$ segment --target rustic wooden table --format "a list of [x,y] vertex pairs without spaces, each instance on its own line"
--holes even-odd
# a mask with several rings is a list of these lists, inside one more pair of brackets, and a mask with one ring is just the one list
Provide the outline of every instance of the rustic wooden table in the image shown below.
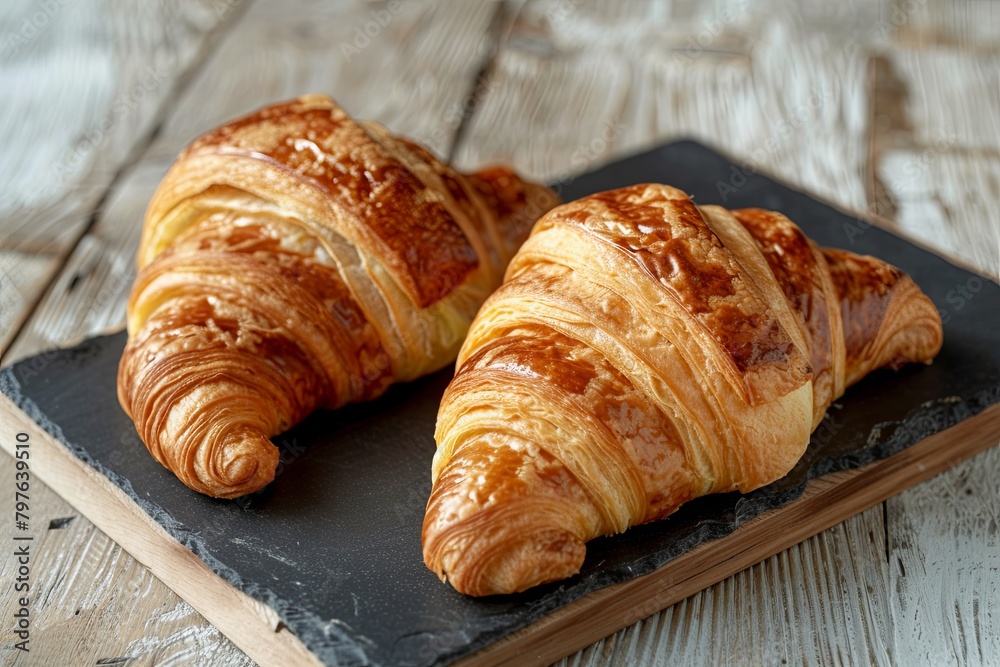
[[[121,328],[144,206],[175,154],[197,134],[268,102],[308,92],[330,92],[356,117],[376,119],[468,167],[499,159],[537,178],[565,180],[612,158],[675,137],[692,136],[832,202],[885,215],[907,233],[998,276],[1000,261],[1000,3],[936,0],[758,1],[743,0],[599,3],[576,1],[432,4],[411,0],[382,4],[230,0],[6,1],[0,9],[0,156],[0,360],[4,364],[102,330]],[[565,664],[998,664],[1000,654],[1000,448],[996,448],[568,658]],[[233,644],[57,495],[35,482],[31,518],[45,526],[33,570],[34,632],[29,656],[11,649],[11,552],[1,555],[2,663],[55,665],[252,664]],[[2,455],[0,479],[13,480],[12,459]],[[4,493],[0,514],[7,515],[13,499]]]

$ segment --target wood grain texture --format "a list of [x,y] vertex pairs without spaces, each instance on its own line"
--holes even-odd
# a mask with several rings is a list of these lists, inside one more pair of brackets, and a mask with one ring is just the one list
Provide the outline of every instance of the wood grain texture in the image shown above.
[[[33,581],[37,613],[32,616],[35,631],[30,653],[4,651],[16,663],[32,664],[42,654],[45,664],[78,664],[81,657],[94,650],[104,652],[115,643],[100,640],[102,635],[115,634],[137,600],[149,602],[154,592],[174,594],[161,583],[184,590],[188,599],[201,607],[219,609],[213,620],[222,631],[241,638],[242,646],[265,665],[292,664],[315,667],[321,663],[279,622],[276,611],[240,592],[210,571],[209,566],[171,536],[107,478],[90,468],[19,411],[6,396],[0,397],[0,447],[13,456],[16,433],[26,433],[33,488],[44,480],[75,506],[87,506],[90,518],[108,534],[99,533],[90,522],[72,515],[54,520],[39,541],[42,556],[33,562],[35,567],[56,578],[54,583]],[[148,652],[166,644],[179,662],[197,661],[214,652],[221,661],[238,662],[239,655],[225,639],[206,628],[201,632],[185,631],[184,626],[204,626],[204,619],[172,599],[145,623],[154,630],[124,646],[126,654],[104,659],[106,665],[134,659],[127,652]],[[62,564],[70,553],[67,541],[44,550],[45,542],[59,542],[64,533],[56,533],[69,517],[97,541],[88,543],[83,568],[65,568]],[[62,634],[45,626],[60,625],[74,627],[79,643],[74,646],[57,640]],[[87,596],[100,600],[99,615],[80,618]],[[78,576],[80,570],[95,577],[96,586]],[[172,626],[175,620],[188,621],[180,630]],[[52,615],[64,605],[63,620]],[[13,596],[4,603],[13,614]],[[32,522],[36,533],[45,525]],[[110,542],[109,535],[129,552]],[[117,626],[108,633],[103,625]],[[65,613],[76,606],[72,618]]]
[[[55,636],[62,640],[33,642],[31,655],[21,656],[4,646],[4,665],[115,664],[115,659],[129,665],[190,664],[201,658],[213,664],[244,667],[252,662],[185,602],[171,600],[171,591],[118,545],[43,484],[35,483],[32,489],[32,517],[34,544],[35,597],[47,611],[36,616],[35,637]],[[15,610],[15,596],[4,596],[0,609],[8,618]],[[9,572],[11,552],[5,555],[0,567]],[[12,510],[5,498],[5,510]]]
[[[871,600],[884,597],[884,577],[871,577],[869,561],[885,565],[882,535],[869,526],[882,526],[882,509],[877,506],[676,604],[559,662],[559,666],[572,667],[630,664],[650,665],[667,664],[691,665],[704,664],[836,664],[840,662],[880,665],[892,664],[885,630],[887,621],[880,606],[871,604]],[[825,568],[825,560],[845,563],[841,568]],[[817,632],[811,619],[828,624],[823,632]],[[855,610],[852,614],[830,614],[839,607]]]
[[[811,480],[801,497],[744,524],[728,537],[699,545],[650,574],[591,593],[587,597],[553,613],[523,631],[502,640],[460,663],[464,666],[545,664],[613,623],[631,623],[649,611],[677,602],[735,572],[739,572],[779,549],[788,549],[857,513],[996,444],[1000,428],[1000,405],[993,405],[980,414],[933,435],[888,458],[860,468],[833,473]],[[871,663],[886,655],[884,648],[873,655],[863,623],[856,623],[852,616],[834,612],[824,605],[813,610],[813,622],[826,628],[838,642],[816,642],[801,654],[780,658],[792,662],[852,662],[868,653]],[[748,664],[772,664],[788,646],[777,648],[755,642],[753,626],[730,622],[741,608],[731,590],[720,588],[721,598],[712,600],[720,612],[711,615],[714,642],[724,663],[746,660]],[[815,597],[836,600],[849,609],[852,602],[830,593],[827,576],[819,578]],[[833,562],[835,554],[821,550],[818,561]],[[754,602],[760,601],[760,590],[747,592]],[[700,623],[707,622],[703,610]]]
[[0,89],[19,92],[8,96],[0,107],[0,142],[4,147],[0,177],[0,251],[5,252],[0,301],[0,354],[5,348],[93,217],[92,212],[136,146],[143,142],[163,116],[165,105],[210,42],[213,34],[235,11],[217,12],[211,0],[165,0],[156,4],[135,0],[113,3],[113,9],[100,2],[37,2],[23,0],[5,3],[0,10]]
[[[490,42],[495,5],[452,3],[435,5],[410,1],[360,53],[342,53],[340,44],[354,44],[355,30],[373,19],[370,12],[388,9],[386,4],[310,2],[294,8],[267,2],[251,5],[186,87],[186,92],[173,101],[155,140],[134,161],[108,195],[93,224],[67,259],[4,359],[5,364],[55,346],[64,346],[94,333],[123,327],[125,303],[135,272],[134,261],[144,210],[158,183],[178,152],[200,133],[265,104],[309,92],[331,92],[355,117],[376,119],[431,146],[438,154],[447,154],[464,115],[467,97]],[[127,655],[131,644],[139,665],[151,654],[156,665],[169,658],[180,664],[199,664],[203,655],[212,655],[211,664],[253,664],[238,648],[115,544],[115,555],[100,578],[77,577],[76,586],[116,610],[84,625],[65,605],[46,605],[38,615],[42,624],[61,617],[64,630],[82,639],[114,624],[113,637],[132,638],[120,651],[98,643],[101,651]],[[63,545],[74,562],[99,563],[108,547],[83,538]],[[64,642],[57,633],[37,633],[42,652],[65,659],[77,655],[77,647]],[[156,584],[133,589],[137,569]],[[1,456],[0,475],[12,474],[11,459]],[[54,513],[74,511],[54,496]],[[83,517],[76,521],[112,544]],[[164,610],[181,610],[161,622],[155,619]],[[59,580],[60,569],[50,575]]]
[[857,663],[888,666],[893,663],[890,619],[886,610],[888,567],[885,559],[882,506],[876,506],[803,542],[592,645],[559,663],[565,667],[629,664],[651,665],[744,664],[749,665]]
[[893,7],[896,18],[905,16],[905,22],[895,36],[895,41],[902,45],[918,47],[953,46],[969,51],[997,51],[1000,46],[997,39],[1000,20],[1000,6],[991,0],[965,0],[958,2],[947,0],[928,0],[924,2],[909,3],[905,0],[895,0]]
[[996,619],[1000,617],[1000,486],[997,473],[1000,468],[1000,449],[993,448],[918,487],[887,500],[889,574],[894,628],[894,654],[899,664],[937,664],[992,665],[1000,656],[1000,634],[996,630]]
[[[125,159],[139,157],[138,167],[126,171],[5,362],[119,323],[130,278],[134,226],[158,180],[180,148],[196,134],[254,106],[310,90],[333,93],[355,116],[377,118],[447,154],[465,120],[456,154],[463,167],[505,159],[534,175],[563,180],[626,152],[675,136],[694,136],[759,168],[841,204],[891,215],[903,229],[995,273],[1000,267],[996,220],[999,95],[997,64],[998,6],[988,0],[854,0],[845,3],[730,0],[614,3],[552,2],[506,3],[501,24],[490,26],[494,6],[432,8],[410,0],[401,15],[348,62],[339,47],[376,5],[255,3],[215,48],[180,99],[146,100],[98,148],[61,191],[26,176],[65,154],[75,137],[94,126],[149,57],[180,63],[216,24],[215,3],[125,4],[108,22],[85,3],[56,19],[0,67],[5,86],[28,91],[0,109],[0,135],[6,148],[0,173],[0,350],[34,307],[89,221],[94,205]],[[881,664],[940,662],[987,664],[1000,660],[995,603],[1000,570],[989,558],[996,551],[995,518],[1000,513],[999,462],[995,449],[947,473],[665,610],[569,659],[570,664],[758,664],[851,662]],[[154,618],[180,603],[172,591],[150,584],[139,597],[116,596],[140,571],[125,553],[112,559],[95,540],[81,534],[59,546],[73,563],[115,560],[113,574],[77,577],[86,594],[114,609],[85,624],[64,618],[51,644],[75,646],[97,630],[149,648],[135,664],[198,664],[177,633],[190,626],[214,664],[246,664],[247,659],[195,614],[175,624]],[[0,8],[0,38],[16,30],[35,3],[27,1]],[[167,119],[151,148],[135,157],[129,136],[147,136],[160,117]],[[499,36],[500,48],[478,87],[470,81]],[[66,72],[66,91],[51,93],[47,70]],[[922,156],[943,134],[951,140],[925,167]],[[82,48],[83,36],[102,35],[105,52]],[[103,87],[78,81],[99,75],[117,83]],[[56,120],[24,124],[40,108]],[[51,516],[71,511],[53,495]],[[25,152],[45,130],[43,150]],[[0,477],[10,472],[10,458],[2,456]],[[63,107],[47,108],[53,94]]]
[[[789,5],[781,10],[788,20],[767,24],[768,8],[755,15],[743,2],[698,9],[675,7],[682,20],[644,3],[645,11],[613,13],[600,5],[553,3],[526,6],[490,72],[490,94],[481,100],[457,156],[472,165],[487,159],[506,159],[535,175],[565,181],[617,154],[674,137],[692,136],[748,160],[748,164],[850,207],[865,208],[869,94],[868,55],[856,42],[820,34],[803,40],[796,24],[823,18],[801,19]],[[568,659],[567,663],[611,664],[643,658],[643,665],[678,659],[681,664],[772,664],[776,645],[788,650],[790,662],[808,662],[836,654],[849,635],[856,662],[884,663],[889,608],[886,559],[878,553],[845,565],[820,546],[846,538],[845,550],[863,552],[885,541],[880,509],[849,519],[837,536],[817,537],[695,596],[681,607],[667,610],[598,644],[586,655]],[[762,639],[745,652],[717,640],[720,632]],[[699,637],[700,641],[655,641],[648,628],[672,627],[673,639]],[[724,613],[736,599],[754,610],[753,616]],[[708,35],[692,47],[691,30]],[[762,606],[755,600],[784,600],[784,605]],[[847,589],[856,600],[826,594]],[[818,616],[824,620],[804,624],[799,621]],[[600,27],[610,24],[614,29],[602,34]]]
[[[996,223],[995,202],[1000,191],[1000,156],[996,151],[997,125],[1000,120],[1000,75],[996,53],[979,54],[965,67],[954,66],[964,55],[954,49],[956,24],[966,36],[976,22],[989,26],[991,9],[978,5],[978,22],[968,15],[969,6],[951,2],[949,9],[933,5],[933,10],[954,20],[936,23],[909,42],[950,44],[945,50],[928,52],[907,49],[888,58],[898,97],[897,113],[888,113],[884,149],[876,155],[876,172],[900,228],[971,263],[994,281],[1000,276],[1000,225]],[[995,621],[1000,614],[1000,518],[1000,450],[992,449],[886,502],[886,541],[893,636],[893,654],[899,664],[940,664],[989,665],[1000,659],[1000,640]],[[977,284],[956,285],[943,310],[946,318],[962,318],[965,304],[976,296]]]
[[977,54],[974,58],[948,47],[938,51],[903,49],[880,54],[874,67],[873,117],[878,132],[872,140],[873,187],[871,208],[880,213],[892,215],[900,229],[951,254],[963,258],[994,279],[1000,275],[1000,224],[983,224],[992,217],[993,204],[1000,189],[1000,151],[996,150],[1000,128],[1000,54]]
[[1000,52],[978,54],[974,56],[953,47],[944,47],[932,50],[900,49],[887,52],[886,56],[905,88],[905,95],[902,101],[914,143],[941,151],[961,148],[976,151],[991,150],[995,155],[1000,148]]
[[[373,20],[370,11],[387,11],[387,5],[313,2],[300,5],[294,14],[280,4],[260,3],[251,6],[189,85],[187,93],[175,101],[155,141],[123,176],[90,228],[4,358],[7,364],[39,351],[124,325],[124,305],[135,274],[134,261],[145,206],[173,159],[193,138],[233,118],[267,104],[309,92],[331,92],[354,117],[381,121],[398,133],[414,137],[445,156],[448,152],[484,52],[495,7],[486,3],[467,6],[454,3],[432,7],[412,0],[396,13],[364,49],[355,49],[356,29]],[[359,51],[341,52],[341,44]]]
[[[996,198],[1000,190],[1000,156],[949,150],[940,151],[933,146],[885,151],[878,165],[879,176],[894,204],[897,226],[921,240],[967,261],[994,280],[1000,279],[1000,225],[996,221]],[[959,317],[965,297],[959,292],[945,307]],[[992,220],[994,224],[982,224],[978,221]]]
[[6,348],[32,311],[51,277],[60,268],[60,258],[54,255],[0,249],[0,328],[0,351]]
[[705,20],[717,20],[722,27],[719,38],[711,35],[694,49],[683,39],[659,38],[662,30],[679,30],[671,15],[653,10],[661,5],[642,3],[646,10],[618,17],[606,35],[591,41],[592,30],[565,26],[572,21],[585,26],[607,25],[606,5],[574,4],[567,15],[552,26],[548,14],[560,11],[561,0],[526,7],[489,72],[484,95],[456,154],[463,168],[487,160],[507,160],[536,177],[566,181],[622,152],[635,151],[670,138],[690,136],[743,158],[748,169],[765,171],[848,206],[865,208],[864,174],[867,155],[867,55],[859,45],[820,34],[799,40],[791,25],[761,21],[753,40],[732,38],[728,30],[741,19],[736,8],[685,24],[688,31],[699,28]]

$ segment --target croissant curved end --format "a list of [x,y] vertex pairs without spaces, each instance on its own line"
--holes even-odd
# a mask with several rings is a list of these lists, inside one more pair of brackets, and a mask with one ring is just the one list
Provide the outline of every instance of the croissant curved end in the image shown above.
[[219,498],[234,498],[258,491],[273,481],[279,458],[279,451],[263,433],[245,430],[230,433],[213,454],[217,474],[208,476],[209,483],[205,485],[205,480],[199,480],[205,488],[198,490]]
[[268,441],[320,407],[335,409],[352,402],[375,398],[394,382],[408,381],[439,369],[454,359],[475,312],[500,281],[508,261],[527,236],[534,220],[558,202],[554,192],[524,180],[507,167],[491,167],[466,176],[414,143],[373,122],[356,122],[327,95],[310,95],[265,107],[204,134],[185,149],[163,179],[148,205],[137,257],[139,271],[127,309],[128,342],[118,371],[118,399],[152,456],[195,491],[229,499],[258,490],[274,479],[279,451]]

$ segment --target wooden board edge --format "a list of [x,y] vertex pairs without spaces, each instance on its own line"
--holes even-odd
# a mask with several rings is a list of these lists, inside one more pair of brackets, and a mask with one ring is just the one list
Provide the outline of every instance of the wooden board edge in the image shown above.
[[42,481],[147,568],[159,579],[193,607],[258,664],[264,667],[293,664],[322,667],[322,663],[280,620],[275,611],[229,584],[158,524],[116,485],[81,460],[45,431],[6,396],[0,394],[0,447],[13,457],[18,433],[28,433],[30,471],[33,477]]
[[[799,543],[987,449],[1000,441],[1000,404],[995,404],[977,415],[930,436],[895,455],[860,468],[833,473],[810,481],[802,497],[749,521],[725,538],[704,543],[651,573],[594,592],[458,662],[459,667],[548,665]],[[709,568],[695,568],[696,575],[690,576],[691,563],[713,563]]]
[[[1000,437],[1000,403],[976,415],[919,442],[893,456],[861,468],[834,473],[812,480],[801,498],[753,519],[726,538],[703,543],[652,573],[595,592],[456,663],[462,667],[485,665],[547,665],[774,555],[994,445]],[[31,471],[152,572],[262,666],[295,664],[319,666],[323,664],[286,627],[280,625],[275,611],[230,585],[159,525],[110,480],[88,466],[20,410],[6,396],[0,395],[0,446],[12,456],[17,432],[27,432],[31,440]],[[693,576],[684,573],[693,561],[714,563]]]

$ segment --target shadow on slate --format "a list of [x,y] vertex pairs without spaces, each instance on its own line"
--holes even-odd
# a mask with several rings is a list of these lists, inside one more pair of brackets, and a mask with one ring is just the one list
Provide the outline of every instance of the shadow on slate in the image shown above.
[[422,514],[429,491],[434,426],[438,401],[450,377],[450,370],[395,388],[379,401],[318,414],[275,440],[283,452],[277,479],[264,492],[232,501],[213,500],[190,491],[149,456],[117,402],[115,378],[125,333],[93,339],[74,348],[22,361],[0,374],[0,389],[82,459],[111,479],[164,527],[230,583],[273,607],[292,631],[326,664],[442,665],[467,655],[596,589],[644,574],[706,540],[727,535],[742,523],[801,494],[808,478],[885,458],[1000,401],[1000,287],[907,242],[758,174],[723,198],[718,183],[730,183],[733,172],[729,161],[700,144],[680,141],[620,161],[580,177],[561,189],[564,200],[639,182],[663,182],[690,192],[698,203],[719,203],[731,208],[757,206],[784,212],[819,243],[883,257],[909,274],[938,305],[945,321],[945,346],[933,366],[873,373],[831,408],[802,461],[785,479],[747,495],[727,494],[694,500],[669,519],[591,542],[581,575],[514,596],[478,599],[464,597],[442,583],[423,565],[420,543]]

